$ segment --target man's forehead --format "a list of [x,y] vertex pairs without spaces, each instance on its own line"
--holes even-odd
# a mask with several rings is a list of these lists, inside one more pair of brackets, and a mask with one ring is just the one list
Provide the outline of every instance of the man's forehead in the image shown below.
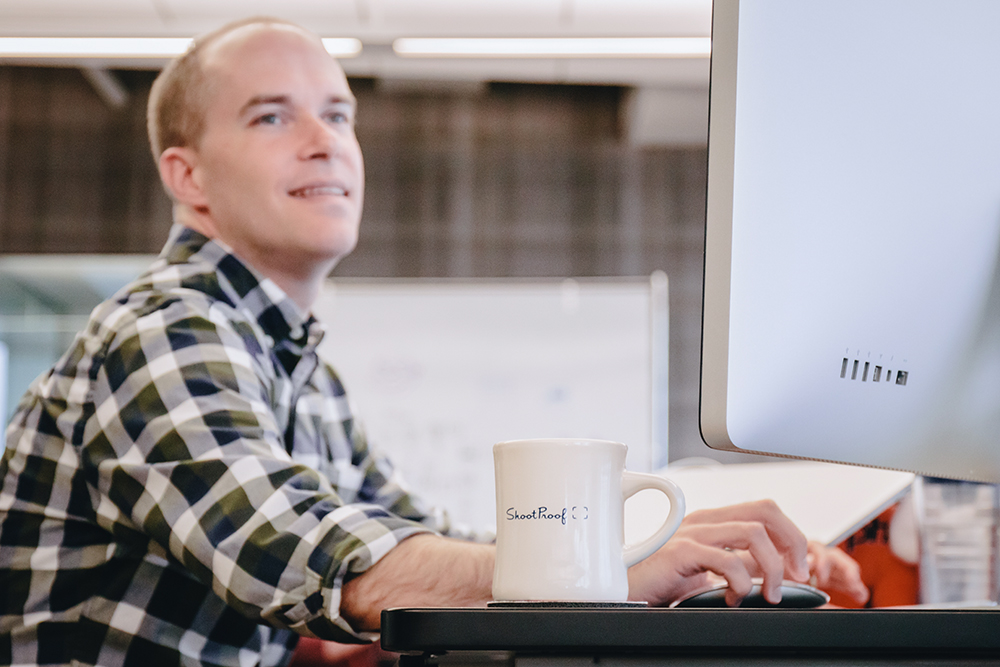
[[320,37],[296,25],[272,22],[261,22],[241,25],[217,37],[205,46],[202,57],[205,63],[209,64],[233,55],[248,55],[262,51],[278,43],[308,45],[314,46],[325,53]]
[[243,75],[250,78],[272,71],[279,71],[290,76],[305,63],[313,70],[340,79],[346,79],[339,64],[327,51],[317,36],[296,26],[277,24],[254,24],[240,28],[220,37],[205,48],[202,57],[202,66],[207,74],[224,76]]
[[318,37],[296,26],[280,24],[255,24],[242,27],[220,38],[206,49],[203,60],[203,69],[211,87],[237,85],[241,99],[227,100],[242,107],[253,98],[289,96],[302,76],[318,77],[326,85],[310,86],[309,91],[333,98],[343,98],[353,101],[345,76],[338,62],[326,51]]

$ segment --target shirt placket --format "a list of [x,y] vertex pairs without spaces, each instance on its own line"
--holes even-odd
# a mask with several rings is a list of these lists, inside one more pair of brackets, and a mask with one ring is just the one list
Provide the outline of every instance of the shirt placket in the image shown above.
[[[315,352],[315,348],[318,343],[318,336],[311,330],[306,345],[302,348],[302,353],[290,376],[286,375],[289,386],[289,394],[288,417],[284,433],[286,450],[290,455],[296,447],[296,426],[299,409],[298,404],[318,366],[318,357]],[[280,373],[285,374],[285,370],[278,365]]]

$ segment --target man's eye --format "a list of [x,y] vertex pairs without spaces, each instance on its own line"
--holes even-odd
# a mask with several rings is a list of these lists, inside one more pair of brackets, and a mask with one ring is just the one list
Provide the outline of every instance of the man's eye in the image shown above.
[[257,117],[253,120],[253,124],[258,125],[273,125],[279,123],[280,121],[278,114],[273,113],[269,113]]
[[327,116],[328,121],[334,124],[351,123],[351,118],[347,113],[341,112],[330,112]]

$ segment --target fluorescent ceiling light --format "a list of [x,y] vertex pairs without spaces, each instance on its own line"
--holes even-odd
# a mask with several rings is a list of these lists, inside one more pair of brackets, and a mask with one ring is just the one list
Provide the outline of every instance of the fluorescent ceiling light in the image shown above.
[[174,38],[154,37],[148,38],[126,37],[0,37],[0,57],[53,58],[157,58],[172,57],[184,52],[191,42],[191,38]]
[[359,39],[351,38],[322,38],[323,45],[330,54],[336,57],[353,57],[359,55],[362,50],[362,43]]
[[707,37],[673,37],[571,38],[399,38],[393,44],[393,49],[398,55],[406,57],[554,57],[587,58],[622,57],[632,58],[649,57],[662,58],[667,57],[690,58],[709,57],[711,49],[711,39]]
[[[191,42],[191,38],[151,37],[146,38],[132,37],[0,37],[0,58],[171,58],[179,55],[187,49]],[[349,57],[358,55],[363,47],[359,40],[351,38],[323,38],[324,47],[333,55],[339,57]]]

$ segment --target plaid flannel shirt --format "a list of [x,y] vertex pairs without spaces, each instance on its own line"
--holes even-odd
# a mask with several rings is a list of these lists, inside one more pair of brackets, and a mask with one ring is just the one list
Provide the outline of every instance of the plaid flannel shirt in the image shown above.
[[340,380],[314,353],[323,331],[316,320],[304,317],[276,284],[257,275],[220,244],[176,225],[162,254],[147,272],[93,312],[87,328],[52,370],[37,379],[22,400],[9,428],[0,476],[0,665],[235,665],[286,663],[298,633],[343,641],[363,640],[339,614],[341,587],[408,536],[442,526],[403,489],[387,460],[372,453],[351,414]]

